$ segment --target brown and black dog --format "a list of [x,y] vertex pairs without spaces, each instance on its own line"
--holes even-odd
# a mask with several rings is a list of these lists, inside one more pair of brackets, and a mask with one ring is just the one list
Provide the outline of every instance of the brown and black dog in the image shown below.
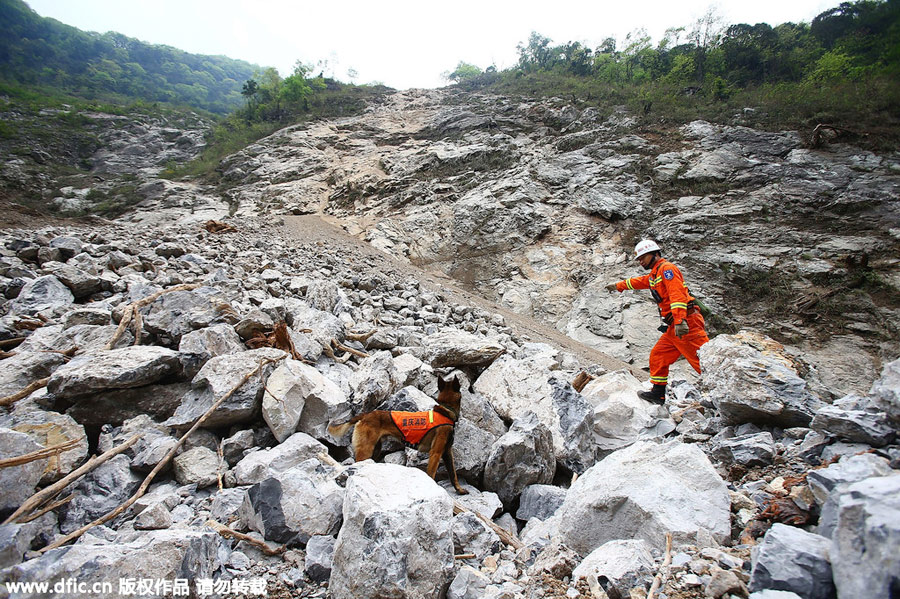
[[338,439],[353,427],[352,444],[355,462],[371,458],[378,443],[385,436],[393,437],[429,455],[427,474],[434,479],[442,456],[454,487],[460,495],[468,493],[459,485],[452,452],[455,425],[459,416],[461,397],[459,380],[455,377],[450,381],[438,380],[438,390],[437,405],[432,410],[425,412],[408,412],[377,410],[360,414],[341,424],[331,424],[328,428],[329,433]]

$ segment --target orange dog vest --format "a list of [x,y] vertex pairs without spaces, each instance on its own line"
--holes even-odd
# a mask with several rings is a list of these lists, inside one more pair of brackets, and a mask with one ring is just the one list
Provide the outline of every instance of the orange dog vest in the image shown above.
[[412,445],[417,445],[430,430],[439,426],[453,425],[455,423],[451,419],[440,413],[433,410],[425,412],[415,412],[391,411],[391,417],[403,436],[405,443]]

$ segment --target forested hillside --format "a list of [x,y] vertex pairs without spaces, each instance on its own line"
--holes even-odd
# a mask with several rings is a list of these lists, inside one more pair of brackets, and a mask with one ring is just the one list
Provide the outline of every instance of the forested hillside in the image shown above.
[[115,32],[99,33],[85,32],[50,18],[43,18],[20,0],[0,0],[0,83],[7,93],[37,87],[48,93],[65,93],[91,100],[114,103],[137,99],[145,101],[187,105],[221,114],[230,112],[242,104],[242,85],[261,69],[256,65],[222,56],[212,56],[192,54],[167,46],[148,44]]
[[485,89],[504,94],[554,95],[594,105],[624,104],[653,121],[666,120],[685,121],[700,117],[719,121],[732,117],[736,109],[748,107],[762,108],[746,115],[750,125],[797,128],[823,123],[838,124],[847,129],[865,131],[896,142],[897,108],[900,103],[900,0],[861,0],[842,3],[816,16],[811,23],[753,24],[727,24],[712,10],[692,24],[670,28],[657,44],[641,29],[619,39],[608,38],[595,49],[574,40],[559,45],[536,32],[518,46],[519,60],[515,67],[500,71],[461,62],[448,77],[466,89]]

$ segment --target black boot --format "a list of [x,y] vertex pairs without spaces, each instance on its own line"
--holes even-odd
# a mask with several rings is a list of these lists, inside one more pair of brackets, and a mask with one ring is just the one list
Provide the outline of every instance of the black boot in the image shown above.
[[665,403],[666,385],[662,385],[652,384],[652,391],[639,391],[638,395],[640,398],[655,404],[661,405]]

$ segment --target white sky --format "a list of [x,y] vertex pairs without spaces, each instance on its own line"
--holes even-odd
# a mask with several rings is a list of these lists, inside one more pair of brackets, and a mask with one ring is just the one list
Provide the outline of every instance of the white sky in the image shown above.
[[349,82],[348,69],[357,71],[356,83],[380,82],[398,89],[447,85],[440,75],[453,70],[461,59],[483,69],[493,64],[500,70],[515,65],[517,58],[516,45],[526,41],[533,30],[559,44],[575,40],[595,49],[606,36],[621,41],[630,32],[643,26],[656,43],[668,27],[689,26],[712,7],[726,24],[767,22],[773,26],[785,22],[810,22],[818,14],[839,4],[840,0],[566,0],[537,2],[532,0],[459,0],[443,2],[424,0],[158,0],[25,0],[37,13],[87,31],[116,31],[149,43],[169,45],[191,53],[223,55],[263,66],[274,66],[286,77],[298,59],[306,63],[329,61],[324,73]]

